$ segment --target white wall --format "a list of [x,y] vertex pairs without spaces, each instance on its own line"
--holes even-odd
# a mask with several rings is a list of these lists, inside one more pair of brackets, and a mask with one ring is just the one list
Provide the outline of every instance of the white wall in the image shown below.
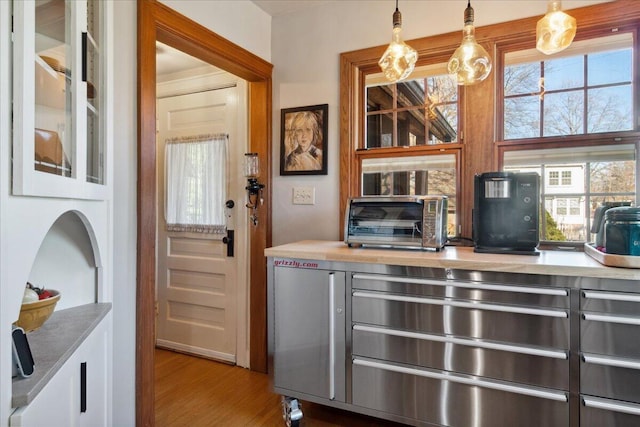
[[114,152],[115,167],[114,186],[113,287],[113,413],[112,418],[114,426],[135,426],[135,361],[136,301],[136,242],[137,224],[136,219],[137,141],[136,60],[137,20],[136,4],[134,0],[114,1],[114,21],[118,23],[114,36],[114,44],[117,60],[114,65],[114,103],[116,107],[114,113],[114,139],[115,143]]
[[[96,276],[96,265],[91,241],[87,233],[86,227],[76,213],[68,212],[56,220],[43,239],[36,256],[28,278],[30,283],[37,287],[58,290],[62,297],[56,305],[55,310],[63,309],[96,302],[97,289]],[[61,269],[62,264],[65,268]]]
[[[305,239],[336,240],[344,221],[339,207],[339,53],[371,47],[385,45],[390,41],[395,1],[383,1],[343,0],[326,3],[315,8],[272,18],[273,101],[273,207],[273,245]],[[328,156],[328,176],[279,176],[280,136],[280,108],[329,103]],[[468,0],[426,0],[422,1],[400,1],[399,6],[403,20],[403,37],[407,40],[462,30],[464,10]],[[542,16],[546,11],[546,2],[540,0],[528,1],[476,0],[472,2],[475,13],[475,25],[482,26],[532,16]],[[292,205],[292,188],[298,185],[315,187],[316,205]],[[596,4],[604,1],[563,1],[563,8],[568,9]]]
[[[9,85],[11,61],[8,60],[10,50],[11,4],[7,2],[0,2],[0,150],[0,190],[0,194],[9,194],[10,171],[11,109],[10,89]],[[0,320],[3,324],[0,328],[0,378],[11,371],[12,356],[10,351],[4,351],[11,347],[10,323],[15,320],[14,313],[7,307],[0,303]],[[7,424],[11,405],[12,386],[6,381],[0,380],[0,425]],[[3,243],[4,237],[10,230],[5,220],[8,209],[7,204],[0,200],[0,260],[4,258],[8,249]],[[6,301],[12,294],[12,290],[4,286],[0,286],[0,301]],[[5,283],[8,274],[0,269],[0,283]]]

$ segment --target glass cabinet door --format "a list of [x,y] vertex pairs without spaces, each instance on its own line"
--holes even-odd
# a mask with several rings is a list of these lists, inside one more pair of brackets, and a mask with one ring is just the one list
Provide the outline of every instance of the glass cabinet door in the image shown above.
[[102,88],[101,70],[103,65],[101,51],[101,19],[99,0],[87,0],[87,30],[83,35],[82,41],[84,58],[83,65],[83,80],[87,85],[87,107],[86,112],[87,146],[86,180],[91,183],[104,184],[104,141],[103,120],[100,120],[101,114]]
[[14,101],[13,194],[88,199],[103,199],[107,193],[105,187],[105,149],[106,145],[105,106],[105,15],[111,3],[98,0],[23,0],[14,2]]
[[71,177],[72,169],[71,156],[74,151],[72,133],[72,93],[71,80],[74,73],[72,66],[72,43],[69,30],[71,9],[64,0],[36,1],[35,14],[35,50],[34,60],[35,74],[34,89],[35,95],[34,152],[34,167],[36,171]]

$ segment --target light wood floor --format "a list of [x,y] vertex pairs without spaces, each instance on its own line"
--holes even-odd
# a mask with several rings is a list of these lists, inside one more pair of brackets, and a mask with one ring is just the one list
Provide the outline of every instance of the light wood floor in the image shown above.
[[[268,376],[241,368],[165,350],[155,349],[155,418],[157,427],[206,427],[213,426],[236,427],[285,427],[281,414],[280,396],[270,392]],[[330,427],[334,426],[367,427],[379,426],[396,427],[402,425],[306,402],[301,402],[304,415],[301,425],[307,427]]]

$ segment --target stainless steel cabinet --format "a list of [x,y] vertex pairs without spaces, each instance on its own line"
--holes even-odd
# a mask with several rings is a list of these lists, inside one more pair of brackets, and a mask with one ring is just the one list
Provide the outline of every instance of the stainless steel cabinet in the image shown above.
[[275,391],[284,395],[418,426],[499,426],[624,427],[640,425],[640,299],[636,281],[629,280],[491,272],[377,264],[269,258],[269,352]]
[[273,376],[274,386],[283,394],[291,394],[297,396],[302,393],[330,400],[344,401],[346,392],[345,379],[345,273],[340,271],[331,271],[296,268],[275,268],[272,293],[273,311]]
[[584,289],[581,293],[581,355],[580,378],[581,408],[580,414],[581,426],[586,427],[610,425],[623,427],[640,425],[640,340],[640,294],[623,292],[607,292]]

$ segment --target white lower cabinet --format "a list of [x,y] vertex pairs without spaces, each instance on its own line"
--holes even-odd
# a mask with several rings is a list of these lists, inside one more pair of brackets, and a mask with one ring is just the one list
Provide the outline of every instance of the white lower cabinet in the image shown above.
[[31,403],[25,406],[17,408],[11,416],[10,427],[83,427],[96,427],[109,425],[108,364],[107,356],[111,314],[108,314],[84,341],[37,395]]

